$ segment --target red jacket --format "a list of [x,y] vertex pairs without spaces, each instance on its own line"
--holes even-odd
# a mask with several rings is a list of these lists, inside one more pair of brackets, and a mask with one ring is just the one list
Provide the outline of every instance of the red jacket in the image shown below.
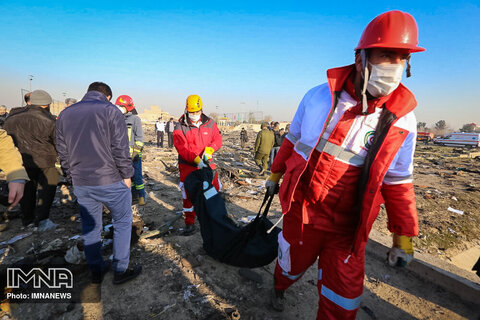
[[[287,136],[282,145],[272,165],[272,172],[284,174],[279,196],[284,214],[290,211],[292,201],[302,201],[302,212],[294,212],[307,224],[312,224],[321,228],[321,224],[351,226],[356,235],[353,251],[360,249],[366,242],[373,223],[378,214],[380,205],[385,201],[389,222],[389,230],[400,235],[415,236],[418,232],[418,223],[412,179],[413,159],[416,136],[416,120],[412,111],[417,104],[412,93],[402,85],[388,96],[369,102],[369,115],[361,115],[361,104],[354,100],[353,84],[347,81],[353,70],[353,66],[327,70],[328,83],[314,88],[307,93],[300,104]],[[357,185],[372,138],[376,132],[376,127],[381,108],[385,108],[391,112],[393,121],[371,164],[360,201],[356,201]],[[331,116],[331,125],[327,127],[327,123]],[[343,104],[338,106],[339,98]],[[353,208],[358,205],[358,212]],[[324,138],[327,131],[328,139]],[[374,124],[369,127],[369,121]]]
[[[194,159],[198,156],[202,156],[205,148],[210,147],[217,151],[222,147],[222,137],[216,123],[210,118],[204,114],[201,115],[202,124],[197,128],[186,115],[182,115],[174,129],[173,136],[173,143],[178,152],[180,175],[180,180],[184,181],[187,175],[192,171],[196,170],[197,166],[194,162]],[[214,168],[215,166],[212,162],[211,166]]]

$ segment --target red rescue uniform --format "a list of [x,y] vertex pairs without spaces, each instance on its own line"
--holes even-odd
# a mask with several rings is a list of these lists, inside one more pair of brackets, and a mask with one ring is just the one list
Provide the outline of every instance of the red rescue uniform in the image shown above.
[[[284,174],[279,195],[284,215],[283,230],[279,235],[279,255],[275,271],[275,290],[285,290],[302,276],[305,271],[318,259],[318,279],[319,305],[317,319],[354,319],[361,300],[363,288],[365,246],[373,223],[379,211],[380,204],[385,203],[389,220],[389,229],[399,235],[414,236],[419,232],[412,179],[413,160],[416,132],[416,120],[412,111],[417,105],[412,93],[402,85],[387,96],[368,101],[368,114],[362,114],[362,103],[358,101],[354,92],[353,78],[354,66],[331,69],[327,71],[328,83],[314,88],[307,93],[300,104],[287,136],[272,166],[272,173]],[[363,193],[357,191],[373,140],[383,115],[390,115],[391,123],[374,158],[368,165],[368,175],[362,187]]]
[[[222,137],[215,122],[210,118],[202,113],[200,122],[196,125],[185,115],[180,118],[173,133],[173,143],[178,153],[178,163],[180,175],[180,182],[179,186],[181,190],[183,199],[183,210],[185,214],[185,225],[192,225],[195,220],[195,214],[193,206],[184,187],[184,183],[187,176],[192,172],[199,169],[193,160],[198,156],[202,157],[204,151],[206,147],[210,147],[217,151],[222,147]],[[218,191],[222,188],[217,173],[214,178],[213,184]],[[216,167],[212,160],[209,165],[215,170]]]

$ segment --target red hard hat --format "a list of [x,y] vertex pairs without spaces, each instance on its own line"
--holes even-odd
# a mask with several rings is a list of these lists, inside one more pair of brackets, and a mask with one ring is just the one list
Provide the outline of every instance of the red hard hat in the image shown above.
[[133,110],[135,108],[133,100],[130,96],[126,95],[122,95],[118,97],[115,103],[115,105],[122,106],[126,108],[127,112],[129,112]]
[[394,11],[389,11],[381,14],[372,20],[365,29],[355,50],[373,48],[388,48],[407,49],[411,52],[416,52],[425,51],[425,49],[418,46],[418,28],[415,20],[410,14],[396,10]]

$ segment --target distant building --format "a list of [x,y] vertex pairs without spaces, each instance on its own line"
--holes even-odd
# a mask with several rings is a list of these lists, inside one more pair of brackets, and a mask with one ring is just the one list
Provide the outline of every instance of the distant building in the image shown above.
[[162,118],[163,120],[167,121],[171,118],[174,118],[175,120],[179,118],[180,117],[176,115],[174,116],[172,115],[167,112],[163,111],[162,110],[159,106],[150,106],[150,109],[145,109],[143,112],[138,114],[142,121],[151,122],[155,122],[158,118]]
[[220,126],[232,126],[233,124],[232,120],[227,117],[222,117],[218,118],[217,124]]

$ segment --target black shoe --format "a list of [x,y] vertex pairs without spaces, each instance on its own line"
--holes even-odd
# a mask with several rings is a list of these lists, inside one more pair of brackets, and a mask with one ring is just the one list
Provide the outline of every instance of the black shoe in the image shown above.
[[34,220],[23,220],[22,218],[22,224],[24,227],[28,227],[29,225],[34,223]]
[[121,284],[126,282],[135,278],[140,274],[142,270],[142,266],[140,265],[136,265],[132,268],[128,268],[125,272],[115,272],[114,275],[113,280],[113,284]]
[[92,283],[96,284],[100,284],[102,282],[105,275],[110,269],[111,265],[111,261],[109,260],[108,260],[104,262],[103,270],[100,272],[92,272]]
[[271,294],[271,304],[274,310],[281,312],[284,311],[284,307],[285,299],[284,295],[285,291],[278,291],[274,289],[272,289]]
[[193,224],[191,225],[186,225],[185,230],[184,228],[183,234],[184,236],[188,236],[192,235],[195,231],[196,229],[194,225]]

